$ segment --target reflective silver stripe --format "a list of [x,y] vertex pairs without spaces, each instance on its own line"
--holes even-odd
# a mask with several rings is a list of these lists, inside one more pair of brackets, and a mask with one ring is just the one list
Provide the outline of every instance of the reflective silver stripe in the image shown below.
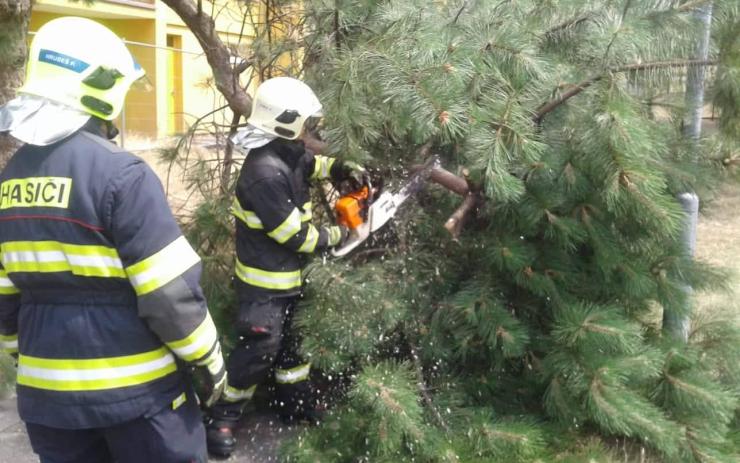
[[163,286],[181,275],[201,260],[184,237],[180,236],[155,254],[125,269],[131,283],[139,296],[149,293]]
[[153,351],[128,356],[93,359],[54,359],[20,356],[17,376],[18,384],[36,388],[61,391],[88,391],[118,388],[147,383],[163,377],[177,370],[173,354],[164,347]]
[[307,229],[306,238],[304,242],[298,250],[298,252],[309,253],[314,253],[319,237],[319,233],[315,226],[309,224]]
[[181,358],[189,362],[198,360],[207,355],[217,340],[217,330],[211,318],[210,313],[206,313],[204,321],[189,335],[182,339],[175,341],[166,343],[169,348],[173,351]]
[[56,381],[89,381],[103,379],[126,377],[154,371],[174,362],[174,358],[170,355],[168,355],[159,359],[140,364],[123,367],[119,367],[92,369],[81,369],[73,370],[40,368],[23,365],[19,365],[18,374],[21,375]]
[[276,228],[267,234],[277,242],[282,244],[289,240],[293,236],[301,230],[301,224],[300,213],[298,209],[294,208],[285,220]]
[[8,353],[14,353],[18,351],[18,338],[17,333],[13,335],[0,335],[0,351],[4,351]]
[[235,269],[236,276],[244,282],[251,285],[268,289],[284,290],[296,288],[301,286],[301,274],[300,270],[284,272],[277,272],[269,271],[247,266],[236,260]]
[[2,269],[0,269],[0,295],[8,295],[15,294],[19,293],[19,291],[8,277],[6,272]]
[[222,396],[225,401],[232,402],[236,402],[244,400],[248,400],[252,398],[256,389],[256,385],[251,386],[247,389],[238,389],[229,385],[227,385]]
[[70,272],[78,276],[126,278],[123,265],[115,248],[97,245],[82,245],[72,244],[55,241],[14,241],[1,244],[5,272],[40,272],[44,273],[63,272]]
[[231,213],[237,218],[243,222],[248,228],[255,229],[265,229],[261,221],[255,212],[247,210],[242,209],[237,199],[235,198],[232,204],[231,209]]
[[275,369],[275,382],[281,384],[290,384],[306,380],[309,376],[310,372],[310,364],[304,364],[291,369]]

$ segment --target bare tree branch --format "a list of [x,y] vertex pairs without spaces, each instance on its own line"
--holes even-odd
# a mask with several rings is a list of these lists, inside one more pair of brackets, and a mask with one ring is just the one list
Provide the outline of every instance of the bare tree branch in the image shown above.
[[222,41],[216,32],[214,20],[209,16],[203,13],[199,5],[190,0],[163,0],[182,20],[196,37],[205,53],[208,62],[212,69],[217,89],[223,94],[233,112],[248,118],[251,111],[251,97],[240,87],[238,76],[231,64],[231,54],[228,48]]
[[463,201],[456,211],[449,217],[444,226],[445,229],[451,234],[454,241],[458,240],[467,217],[474,209],[478,204],[480,199],[479,195],[471,192],[466,195]]
[[459,195],[466,196],[470,191],[469,185],[465,179],[441,167],[436,167],[431,171],[430,180]]
[[609,69],[603,73],[589,78],[575,85],[559,97],[552,100],[542,105],[533,116],[534,123],[539,124],[545,115],[549,113],[568,100],[608,75],[613,73],[645,70],[672,67],[695,66],[704,66],[717,64],[715,60],[675,60],[671,61],[663,61],[628,65]]

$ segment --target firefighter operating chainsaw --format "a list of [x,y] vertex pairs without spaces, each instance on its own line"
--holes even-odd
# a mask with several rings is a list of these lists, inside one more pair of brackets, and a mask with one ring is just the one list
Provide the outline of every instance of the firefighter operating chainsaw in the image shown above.
[[232,142],[246,156],[238,178],[232,212],[236,219],[236,243],[235,282],[238,304],[236,327],[239,338],[227,361],[227,371],[232,374],[221,400],[209,410],[207,437],[209,452],[226,457],[233,452],[236,443],[232,432],[257,386],[273,376],[276,386],[272,403],[285,421],[315,421],[314,400],[309,382],[310,364],[299,355],[300,340],[292,328],[292,321],[302,289],[302,269],[306,256],[342,245],[350,233],[345,225],[318,227],[312,224],[312,207],[309,190],[311,183],[327,179],[339,182],[352,178],[360,185],[365,182],[366,172],[360,165],[313,153],[315,139],[304,137],[305,127],[320,118],[322,106],[312,90],[301,81],[284,76],[264,81],[257,89],[247,127],[237,133]]
[[[436,161],[432,159],[395,194],[372,184],[365,169],[359,165],[314,153],[325,145],[307,134],[307,129],[321,117],[321,104],[311,89],[301,81],[285,76],[264,81],[257,89],[247,127],[239,131],[232,141],[246,156],[238,178],[232,212],[236,219],[236,243],[235,282],[238,304],[236,327],[239,338],[227,361],[228,384],[220,401],[210,409],[207,430],[208,450],[214,455],[229,456],[236,446],[233,430],[258,386],[272,376],[275,385],[270,403],[287,422],[317,422],[316,405],[309,380],[311,365],[299,355],[300,339],[292,325],[303,283],[302,270],[308,255],[329,250],[337,257],[346,255],[392,218],[401,203],[418,190]],[[351,191],[336,201],[337,225],[321,227],[312,224],[311,184],[323,180],[352,187]]]

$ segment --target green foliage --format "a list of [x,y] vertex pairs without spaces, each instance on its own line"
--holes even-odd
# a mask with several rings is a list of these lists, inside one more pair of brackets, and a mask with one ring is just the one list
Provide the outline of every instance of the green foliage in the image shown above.
[[[687,189],[706,191],[712,176],[727,172],[728,138],[724,135],[738,105],[732,98],[739,82],[733,57],[737,14],[729,2],[717,2],[717,47],[713,58],[722,63],[712,81],[728,108],[722,110],[723,132],[702,142],[706,155],[698,162],[681,135],[682,108],[674,105],[686,67],[661,64],[689,59],[694,51],[694,22],[679,2],[424,2],[420,1],[332,2],[309,2],[317,43],[309,73],[325,104],[326,134],[338,154],[370,163],[393,185],[405,174],[402,167],[422,162],[415,154],[424,143],[442,156],[445,167],[465,166],[486,200],[457,243],[446,243],[439,227],[456,206],[455,200],[433,189],[423,194],[379,244],[387,247],[382,259],[358,258],[353,261],[315,263],[301,321],[306,337],[304,349],[322,367],[355,375],[355,385],[331,418],[356,429],[368,416],[358,393],[368,388],[359,378],[387,359],[415,359],[414,367],[426,386],[415,393],[427,416],[423,430],[436,452],[430,459],[418,448],[411,455],[421,461],[575,461],[592,452],[597,460],[610,461],[609,451],[544,444],[554,436],[586,429],[641,442],[672,461],[723,461],[737,454],[729,436],[738,398],[736,368],[725,362],[740,360],[737,351],[717,336],[734,339],[737,323],[697,324],[689,346],[675,346],[662,339],[653,322],[663,306],[668,311],[686,306],[686,284],[698,288],[722,287],[727,275],[685,255],[679,242],[684,216],[674,195]],[[329,437],[338,427],[329,425],[309,432],[310,448],[341,445],[333,461],[351,461],[355,454],[372,461],[410,452],[400,436],[382,448],[367,446],[377,431],[361,427],[365,441]],[[584,86],[575,96],[542,112],[577,83]],[[291,453],[298,461],[320,460],[329,453]],[[447,444],[434,446],[442,432]]]
[[[335,155],[367,163],[394,190],[408,175],[408,167],[421,163],[420,146],[430,148],[450,171],[469,170],[468,181],[483,200],[466,223],[459,240],[451,241],[442,226],[461,199],[431,185],[401,210],[400,215],[368,244],[343,261],[317,256],[307,270],[307,292],[296,321],[304,336],[303,351],[313,364],[351,384],[320,427],[307,429],[284,449],[287,460],[315,462],[381,461],[616,461],[614,442],[666,461],[737,461],[740,337],[737,319],[695,319],[688,345],[677,345],[660,334],[661,312],[686,308],[687,288],[722,288],[727,274],[686,256],[680,237],[685,217],[675,194],[685,191],[707,192],[737,164],[740,73],[737,52],[738,8],[733,0],[716,0],[711,60],[717,63],[706,82],[719,113],[719,129],[702,139],[697,152],[681,133],[685,62],[693,57],[696,30],[689,1],[543,1],[307,0],[306,78],[320,94],[326,116],[323,133]],[[208,164],[195,161],[190,179],[203,197],[187,233],[207,256],[206,290],[219,320],[228,320],[231,224],[227,221],[229,164],[215,174]],[[291,43],[272,43],[262,34],[255,43],[260,63],[290,49]]]

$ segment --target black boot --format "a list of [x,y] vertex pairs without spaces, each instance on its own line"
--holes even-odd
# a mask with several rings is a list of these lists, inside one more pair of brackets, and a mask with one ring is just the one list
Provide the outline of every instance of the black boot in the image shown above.
[[208,453],[213,457],[227,458],[233,453],[236,447],[236,438],[234,437],[232,428],[225,426],[218,426],[211,423],[206,424],[206,436]]
[[216,403],[210,411],[205,423],[206,431],[206,441],[209,454],[216,457],[227,458],[235,451],[237,441],[235,437],[233,431],[242,415],[242,409],[240,404]]

